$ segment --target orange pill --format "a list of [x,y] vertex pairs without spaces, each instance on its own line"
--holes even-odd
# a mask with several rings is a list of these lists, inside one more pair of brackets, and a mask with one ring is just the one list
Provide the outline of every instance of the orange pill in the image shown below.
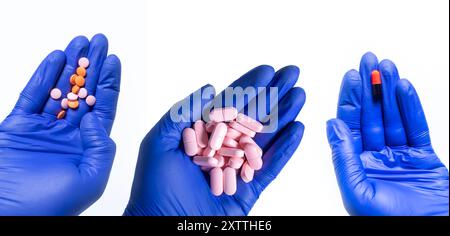
[[80,87],[83,87],[85,85],[85,81],[84,77],[80,76],[77,76],[75,79],[75,84]]
[[76,70],[77,75],[84,77],[86,76],[86,69],[82,67],[78,67]]
[[68,106],[72,109],[77,109],[79,105],[79,102],[77,100],[73,101],[68,100],[70,101],[68,101]]
[[57,119],[63,119],[65,117],[66,113],[66,111],[65,110],[61,110],[57,115]]
[[70,83],[71,85],[75,85],[75,80],[77,76],[78,75],[74,74],[70,77]]
[[72,93],[77,94],[78,94],[78,93],[80,89],[80,87],[76,85],[74,85],[71,90]]

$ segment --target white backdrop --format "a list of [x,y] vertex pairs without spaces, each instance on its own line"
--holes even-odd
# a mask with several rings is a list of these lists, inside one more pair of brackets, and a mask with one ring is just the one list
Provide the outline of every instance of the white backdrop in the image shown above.
[[98,32],[106,33],[110,42],[110,51],[120,56],[123,65],[122,84],[117,116],[112,135],[118,146],[116,158],[107,188],[101,198],[82,215],[121,215],[128,200],[140,141],[146,133],[172,104],[207,83],[212,83],[219,91],[250,69],[261,64],[269,64],[277,69],[290,64],[300,66],[301,74],[297,85],[306,89],[307,101],[298,119],[306,125],[304,138],[299,148],[280,175],[264,192],[251,212],[252,215],[346,215],[336,182],[325,132],[325,120],[335,116],[337,99],[342,76],[350,68],[358,68],[360,57],[367,51],[373,51],[380,59],[389,58],[397,64],[401,76],[410,80],[418,91],[429,122],[434,149],[448,167],[449,156],[449,2],[440,0],[352,1],[348,0],[336,1],[329,0],[303,1],[228,0],[224,1],[193,0],[189,1],[177,0],[144,1],[80,0],[70,5],[68,1],[48,0],[32,1],[19,0],[0,2],[0,24],[2,29],[0,66],[3,84],[9,87],[0,93],[0,118],[5,117],[13,106],[19,93],[45,55],[54,49],[63,49],[72,37],[81,34],[91,37]]

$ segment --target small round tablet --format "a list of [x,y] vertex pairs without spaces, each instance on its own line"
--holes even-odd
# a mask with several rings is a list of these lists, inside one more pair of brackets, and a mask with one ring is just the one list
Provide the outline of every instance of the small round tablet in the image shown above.
[[55,88],[51,90],[50,94],[51,98],[56,99],[54,100],[59,100],[57,99],[61,98],[62,93],[61,90],[57,89],[59,88]]

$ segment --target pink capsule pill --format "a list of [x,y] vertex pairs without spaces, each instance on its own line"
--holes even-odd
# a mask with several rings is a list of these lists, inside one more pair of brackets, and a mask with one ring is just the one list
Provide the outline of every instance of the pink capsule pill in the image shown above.
[[263,164],[262,159],[262,151],[257,145],[251,144],[247,144],[246,146],[245,144],[244,150],[247,161],[249,165],[252,169],[257,170],[261,169]]
[[214,156],[216,151],[212,149],[208,146],[204,149],[203,150],[202,156],[214,157],[212,156]]
[[232,168],[235,169],[240,169],[244,162],[244,158],[240,157],[231,157],[228,162],[227,165]]
[[219,149],[218,152],[221,155],[231,157],[240,157],[240,158],[244,157],[244,151],[240,149],[235,148],[231,148],[223,147]]
[[223,170],[223,187],[225,194],[229,195],[233,195],[236,192],[237,188],[236,174],[236,170],[230,167],[228,167]]
[[197,139],[197,143],[199,147],[204,148],[208,145],[208,135],[205,128],[205,123],[201,120],[199,120],[195,122],[193,126],[196,134]]
[[241,177],[244,182],[247,183],[251,182],[253,179],[254,174],[254,170],[251,168],[247,162],[245,162],[242,167],[241,170]]
[[212,121],[210,121],[206,123],[205,126],[205,130],[209,133],[211,133],[214,129],[214,125],[215,127],[216,123]]
[[237,122],[242,125],[255,132],[261,132],[263,128],[263,126],[261,123],[254,119],[241,113],[237,115],[236,122]]
[[216,167],[223,167],[225,164],[225,158],[223,156],[219,155],[215,155],[214,158],[218,160],[218,163]]
[[82,99],[86,98],[88,96],[88,92],[86,88],[80,88],[80,90],[78,92],[78,97]]
[[90,95],[88,97],[87,95],[86,101],[85,99],[87,105],[90,106],[94,106],[96,102],[96,98],[94,96]]
[[229,123],[229,126],[234,129],[244,134],[253,138],[256,134],[256,132],[249,129],[238,123],[234,121],[233,121]]
[[201,166],[200,169],[205,172],[209,172],[210,170],[214,168],[214,167]]
[[216,122],[227,122],[236,119],[238,112],[236,108],[232,107],[226,107],[224,108],[217,108],[212,110],[209,115],[210,120]]
[[78,64],[80,67],[85,68],[85,69],[89,67],[90,62],[89,62],[88,58],[84,57],[83,57],[79,59]]
[[196,165],[201,166],[212,167],[216,167],[218,163],[218,160],[213,157],[197,156],[196,155],[193,159],[193,161]]
[[239,144],[241,147],[245,147],[245,145],[250,143],[253,144],[257,145],[254,140],[250,137],[246,135],[243,135],[239,140]]
[[219,150],[222,145],[224,139],[227,132],[227,125],[223,123],[217,123],[215,126],[210,138],[209,143],[209,147],[214,150]]
[[182,135],[185,153],[189,156],[193,156],[197,154],[198,152],[198,148],[195,131],[191,128],[185,128],[183,131]]
[[79,100],[78,99],[78,95],[74,93],[73,94],[72,92],[67,95],[68,100],[73,101]]
[[65,110],[66,109],[68,109],[68,100],[69,99],[65,98],[61,100],[61,108]]
[[239,143],[233,139],[230,139],[232,138],[226,136],[224,139],[223,144],[223,146],[234,148],[238,147]]
[[50,95],[52,99],[57,100],[61,98],[62,94],[61,90],[57,89],[59,88],[55,88],[51,90]]
[[230,127],[229,126],[227,132],[226,136],[232,138],[230,139],[238,140],[242,135],[243,134],[238,131]]
[[223,172],[221,168],[216,167],[216,168],[211,169],[210,173],[209,171],[210,177],[210,185],[212,194],[216,195],[214,196],[219,196],[223,193],[224,187],[224,183]]

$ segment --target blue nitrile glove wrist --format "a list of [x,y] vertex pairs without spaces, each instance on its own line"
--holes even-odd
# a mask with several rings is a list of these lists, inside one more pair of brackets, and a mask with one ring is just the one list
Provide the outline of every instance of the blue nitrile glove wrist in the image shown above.
[[[305,101],[305,94],[303,89],[294,86],[298,79],[299,69],[293,66],[288,66],[275,73],[271,66],[259,66],[235,81],[230,87],[234,88],[239,86],[245,88],[249,86],[258,87],[278,87],[278,109],[279,117],[277,130],[273,133],[259,133],[254,139],[264,151],[264,163],[263,168],[255,173],[254,180],[246,185],[239,176],[236,195],[230,196],[223,194],[217,198],[210,192],[209,179],[192,161],[184,152],[181,139],[183,129],[191,126],[192,122],[177,123],[172,121],[168,112],[152,129],[142,141],[130,201],[123,215],[247,215],[255,203],[261,193],[278,174],[297,148],[302,138],[304,127],[300,122],[294,121],[301,109]],[[194,102],[193,107],[206,105],[212,98]],[[194,112],[192,121],[199,119],[201,111]],[[211,88],[209,84],[201,89]],[[240,110],[244,107],[236,107]]]
[[[332,149],[333,161],[338,182],[346,209],[352,215],[449,215],[449,192],[448,171],[434,152],[431,143],[427,124],[418,95],[410,82],[405,79],[400,79],[398,72],[394,63],[388,60],[384,60],[379,63],[375,55],[368,53],[363,56],[359,71],[351,70],[344,76],[338,104],[337,119],[330,120],[327,124],[328,139]],[[370,73],[374,70],[380,70],[382,82],[382,100],[377,102],[373,100],[370,81]]]
[[[106,186],[115,153],[115,144],[109,137],[115,115],[116,105],[119,91],[121,67],[119,59],[115,56],[107,56],[108,44],[106,37],[102,35],[97,35],[90,41],[84,37],[78,37],[72,40],[65,51],[54,51],[43,61],[21,94],[15,107],[11,113],[0,125],[0,215],[78,215],[100,197]],[[93,108],[88,107],[83,100],[77,110],[68,110],[65,119],[57,120],[56,115],[61,108],[60,102],[50,98],[49,93],[52,88],[56,87],[63,91],[63,97],[70,89],[69,77],[75,72],[79,57],[88,57],[90,61],[85,86],[89,93],[95,95],[97,102]]]

